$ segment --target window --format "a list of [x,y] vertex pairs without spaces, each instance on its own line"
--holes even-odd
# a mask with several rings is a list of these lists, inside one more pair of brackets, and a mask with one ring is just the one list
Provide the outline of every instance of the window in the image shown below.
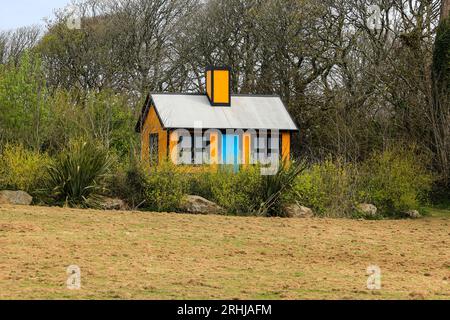
[[270,133],[262,131],[257,134],[252,136],[252,158],[259,162],[263,162],[268,159],[272,157],[279,157],[281,140],[278,134]]
[[178,163],[185,165],[198,165],[209,164],[210,158],[209,150],[210,146],[210,141],[209,137],[203,136],[195,136],[195,134],[188,134],[190,135],[179,136],[178,145],[178,155],[179,159]]
[[149,155],[150,165],[154,165],[152,166],[158,165],[159,149],[159,138],[158,134],[150,134],[149,143]]
[[186,134],[187,135],[180,135],[178,139],[178,159],[177,163],[181,164],[186,165],[192,164],[192,138],[191,136]]
[[196,150],[201,150],[199,151],[202,156],[201,159],[201,164],[211,164],[211,138],[209,135],[208,137],[204,137],[201,142],[201,148]]

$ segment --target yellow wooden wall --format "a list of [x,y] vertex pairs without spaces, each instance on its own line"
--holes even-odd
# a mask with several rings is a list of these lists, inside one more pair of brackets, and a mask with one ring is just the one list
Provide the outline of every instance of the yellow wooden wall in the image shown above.
[[167,159],[168,151],[168,138],[167,131],[163,129],[162,125],[158,117],[154,107],[152,106],[149,111],[148,115],[144,123],[141,134],[141,157],[144,163],[149,163],[149,150],[150,134],[158,133],[159,147],[158,145],[159,155],[159,162],[161,163]]
[[291,136],[290,132],[284,132],[281,134],[282,142],[282,147],[281,153],[283,162],[288,162],[290,161],[291,145]]

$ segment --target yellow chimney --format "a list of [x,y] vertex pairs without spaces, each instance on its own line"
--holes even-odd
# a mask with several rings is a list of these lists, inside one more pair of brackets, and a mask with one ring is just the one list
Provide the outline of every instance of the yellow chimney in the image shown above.
[[212,106],[231,106],[231,88],[230,75],[231,71],[229,67],[208,67],[206,70],[206,86],[207,96]]

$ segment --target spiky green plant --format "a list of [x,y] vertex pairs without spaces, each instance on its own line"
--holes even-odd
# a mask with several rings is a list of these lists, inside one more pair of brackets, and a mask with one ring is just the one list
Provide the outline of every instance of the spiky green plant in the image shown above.
[[260,206],[258,213],[258,215],[269,216],[284,216],[284,214],[281,207],[283,194],[291,189],[294,183],[295,179],[301,172],[305,170],[306,165],[303,161],[298,163],[286,164],[282,165],[275,175],[267,175],[262,178],[261,187],[261,194],[265,201]]
[[71,206],[92,206],[99,194],[104,188],[104,183],[111,164],[111,160],[106,149],[92,142],[86,142],[79,140],[73,143],[58,156],[54,164],[48,167],[48,173],[49,177],[47,185],[47,191],[51,199],[56,203]]

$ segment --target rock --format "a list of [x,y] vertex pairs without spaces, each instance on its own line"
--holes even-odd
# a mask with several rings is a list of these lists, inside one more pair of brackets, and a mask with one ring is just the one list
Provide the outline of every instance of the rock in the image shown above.
[[27,193],[23,191],[0,191],[0,204],[19,205],[31,205],[33,198]]
[[293,218],[309,218],[314,216],[314,213],[312,209],[296,204],[288,204],[290,205],[286,205],[283,207],[283,211],[288,217]]
[[198,214],[223,214],[224,212],[223,208],[212,202],[206,199],[199,196],[187,195],[183,201],[181,207],[180,205],[180,210],[187,213]]
[[416,219],[421,217],[421,214],[416,210],[412,210],[404,212],[404,214],[407,218]]
[[105,197],[101,199],[100,207],[104,210],[110,210],[123,211],[128,209],[126,204],[123,200],[115,198],[109,198]]
[[363,203],[357,205],[356,208],[357,211],[367,216],[371,217],[375,217],[377,214],[378,209],[377,208],[376,206],[372,204]]

